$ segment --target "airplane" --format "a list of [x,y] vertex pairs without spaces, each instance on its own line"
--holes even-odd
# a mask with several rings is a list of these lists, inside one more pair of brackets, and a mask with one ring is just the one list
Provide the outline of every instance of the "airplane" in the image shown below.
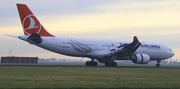
[[114,61],[117,60],[132,60],[133,63],[140,64],[148,64],[150,60],[151,61],[157,61],[156,67],[160,67],[160,61],[166,59],[170,58],[175,55],[173,51],[168,47],[163,45],[152,43],[139,42],[138,38],[135,35],[132,42],[122,41],[117,41],[103,40],[93,39],[73,38],[60,37],[56,37],[45,30],[45,29],[35,16],[31,11],[26,4],[20,4],[16,3],[19,14],[22,26],[24,31],[24,35],[20,36],[17,37],[20,39],[26,41],[31,44],[35,45],[42,48],[59,54],[76,57],[84,57],[89,58],[92,60],[86,62],[86,66],[96,66],[99,64],[94,60],[96,60],[101,63],[104,63],[106,67],[107,66],[117,66],[117,62]]

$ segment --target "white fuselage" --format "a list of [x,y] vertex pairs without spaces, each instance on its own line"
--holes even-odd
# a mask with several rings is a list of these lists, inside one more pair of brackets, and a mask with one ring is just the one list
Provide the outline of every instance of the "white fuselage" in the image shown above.
[[[116,49],[117,47],[126,43],[130,43],[131,42],[119,41],[101,40],[90,39],[72,38],[54,37],[40,37],[43,39],[42,43],[38,44],[27,40],[28,36],[19,36],[20,39],[27,41],[42,48],[55,52],[61,54],[70,56],[81,57],[86,57],[96,59],[103,59],[105,55],[113,49]],[[169,48],[165,46],[159,44],[149,43],[141,43],[140,47],[135,51],[135,54],[145,54],[149,55],[151,61],[152,60],[161,60],[169,58],[173,56],[174,54],[174,52]],[[130,60],[125,58],[122,56],[120,54],[116,60]]]

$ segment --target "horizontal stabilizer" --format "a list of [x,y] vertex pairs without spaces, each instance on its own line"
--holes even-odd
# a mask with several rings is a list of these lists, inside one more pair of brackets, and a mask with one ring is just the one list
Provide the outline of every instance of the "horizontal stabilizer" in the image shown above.
[[17,38],[19,37],[17,36],[9,35],[7,34],[3,34],[6,36]]

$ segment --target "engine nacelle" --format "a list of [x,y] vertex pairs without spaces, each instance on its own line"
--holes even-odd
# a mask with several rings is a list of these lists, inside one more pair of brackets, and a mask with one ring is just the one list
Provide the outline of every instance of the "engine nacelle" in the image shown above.
[[150,59],[149,55],[145,54],[135,54],[135,55],[131,57],[131,59],[134,63],[141,64],[145,64],[149,63]]

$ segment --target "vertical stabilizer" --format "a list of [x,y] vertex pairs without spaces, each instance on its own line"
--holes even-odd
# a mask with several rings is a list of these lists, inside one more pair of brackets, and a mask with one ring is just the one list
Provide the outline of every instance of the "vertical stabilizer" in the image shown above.
[[19,14],[21,21],[21,22],[24,32],[25,35],[30,35],[34,33],[37,33],[41,35],[39,36],[44,36],[55,37],[52,35],[44,29],[44,28],[35,16],[27,6],[28,5],[22,4],[17,4],[17,6]]

